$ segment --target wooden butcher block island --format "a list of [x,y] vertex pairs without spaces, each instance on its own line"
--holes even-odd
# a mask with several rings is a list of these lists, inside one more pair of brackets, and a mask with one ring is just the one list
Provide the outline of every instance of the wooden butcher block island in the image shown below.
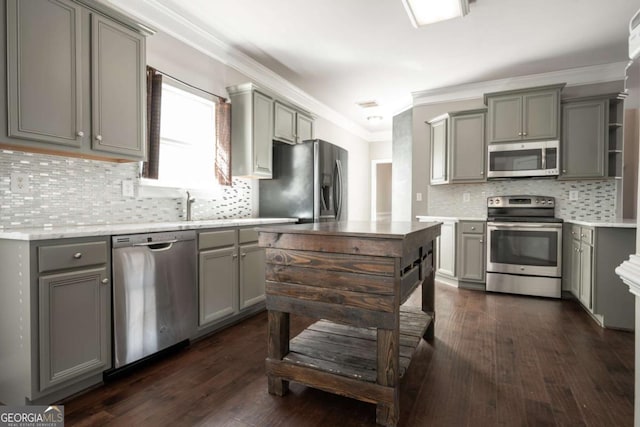
[[[440,233],[440,223],[326,222],[322,223],[259,227],[259,244],[266,249],[266,303],[268,311],[268,356],[266,360],[269,393],[282,396],[287,393],[289,380],[330,392],[377,404],[377,423],[386,426],[396,426],[399,416],[399,383],[421,338],[432,339],[434,335],[434,241]],[[321,319],[291,340],[289,331],[289,313]],[[422,283],[422,309],[400,306]]]

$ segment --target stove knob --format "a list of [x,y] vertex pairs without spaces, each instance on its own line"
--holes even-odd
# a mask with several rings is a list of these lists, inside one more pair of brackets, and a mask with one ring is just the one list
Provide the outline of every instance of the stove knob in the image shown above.
[[540,200],[538,199],[537,198],[535,203],[538,204],[540,203]]
[[489,204],[492,205],[493,203],[493,199],[489,199]]
[[542,204],[546,204],[546,200],[542,200],[541,203]]

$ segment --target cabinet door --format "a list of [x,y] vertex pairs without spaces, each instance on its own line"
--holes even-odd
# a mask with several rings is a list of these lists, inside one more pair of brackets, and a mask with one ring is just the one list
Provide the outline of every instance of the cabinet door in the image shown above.
[[265,250],[261,248],[256,244],[244,245],[240,245],[240,309],[244,309],[265,300]]
[[441,234],[439,239],[438,262],[438,273],[455,278],[456,271],[455,270],[455,257],[456,223],[443,223],[441,227]]
[[581,273],[580,266],[580,251],[581,247],[579,240],[572,239],[571,242],[572,248],[571,252],[570,265],[570,289],[572,293],[576,298],[580,298],[580,283],[581,279],[580,277]]
[[238,311],[237,298],[237,287],[238,281],[237,274],[238,266],[236,246],[226,248],[200,252],[199,257],[199,325],[202,326],[235,313]]
[[258,92],[253,92],[253,109],[252,107],[253,119],[252,139],[253,147],[253,175],[257,177],[271,178],[272,174],[272,158],[273,112],[273,103],[272,99]]
[[483,234],[475,234],[461,233],[461,245],[458,254],[461,258],[460,261],[459,279],[481,282],[485,282],[485,247]]
[[92,146],[93,150],[111,153],[133,159],[142,159],[146,156],[144,138],[145,108],[143,97],[145,86],[145,62],[144,37],[104,17],[93,14],[91,18],[92,32]]
[[74,378],[80,377],[91,372],[98,373],[109,368],[111,364],[111,294],[106,267],[41,276],[39,280],[39,321],[40,391],[44,390]]
[[447,120],[443,120],[431,123],[431,175],[430,184],[441,184],[447,182]]
[[583,305],[589,309],[592,309],[592,256],[593,248],[589,245],[582,243],[580,251],[580,285],[579,298]]
[[37,1],[26,1],[8,0],[7,5],[7,50],[8,136],[80,148],[83,133],[88,131],[82,128],[83,99],[88,95],[82,93],[81,44],[81,7],[67,0]]
[[519,140],[522,138],[522,95],[506,95],[488,98],[488,142],[503,142]]
[[296,116],[297,142],[301,142],[313,139],[313,119],[299,113]]
[[559,138],[559,110],[559,94],[557,90],[538,92],[523,95],[523,113],[522,140],[534,140],[551,139],[555,140]]
[[607,100],[590,101],[566,103],[562,107],[562,149],[561,154],[562,178],[597,178],[605,176],[606,122]]
[[486,148],[485,143],[485,113],[471,114],[451,117],[450,122],[450,149],[451,155],[450,182],[463,182],[484,181],[485,157]]
[[284,142],[292,144],[296,143],[296,111],[293,109],[278,102],[274,102],[274,139]]

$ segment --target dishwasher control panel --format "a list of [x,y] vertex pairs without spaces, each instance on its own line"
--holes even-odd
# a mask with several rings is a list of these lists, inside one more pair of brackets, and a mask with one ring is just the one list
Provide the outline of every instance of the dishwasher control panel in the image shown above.
[[112,236],[112,248],[131,246],[148,245],[153,244],[168,243],[172,243],[180,241],[195,240],[196,232],[192,230],[188,230],[184,231],[175,231],[151,233],[128,235]]

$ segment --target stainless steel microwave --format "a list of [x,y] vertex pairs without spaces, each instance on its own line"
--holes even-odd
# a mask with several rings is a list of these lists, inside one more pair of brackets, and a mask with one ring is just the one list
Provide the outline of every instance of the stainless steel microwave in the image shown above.
[[559,175],[559,140],[546,141],[524,142],[501,144],[492,144],[488,146],[488,167],[487,178],[528,177],[547,177]]

